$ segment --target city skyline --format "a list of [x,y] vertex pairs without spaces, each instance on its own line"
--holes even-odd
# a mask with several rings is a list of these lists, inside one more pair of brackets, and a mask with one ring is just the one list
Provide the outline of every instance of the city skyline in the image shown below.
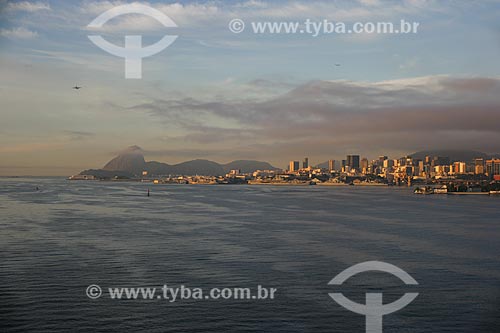
[[415,189],[415,194],[469,194],[496,195],[499,187],[500,175],[500,158],[496,158],[477,152],[448,152],[455,154],[447,156],[428,151],[393,159],[383,155],[371,160],[365,157],[360,160],[360,155],[350,154],[340,161],[330,160],[320,165],[310,163],[309,157],[303,157],[302,164],[297,160],[290,160],[287,169],[276,168],[268,163],[256,161],[235,161],[222,165],[210,161],[194,160],[174,165],[146,160],[140,147],[132,146],[111,160],[101,169],[84,170],[77,174],[70,176],[69,180],[94,180],[149,182],[156,184],[202,184],[206,185],[227,184],[268,185],[292,185],[299,186],[308,185],[343,186],[347,185],[370,186],[411,186],[415,184],[427,186]]
[[[218,163],[214,161],[199,159],[185,161],[177,164],[171,164],[160,161],[148,160],[143,149],[138,146],[131,146],[120,152],[101,168],[93,168],[83,171],[78,175],[99,175],[103,170],[102,177],[107,178],[115,176],[131,178],[141,174],[150,176],[181,175],[219,175],[223,172],[251,173],[255,171],[297,173],[316,171],[340,172],[353,175],[360,174],[364,175],[373,174],[378,175],[399,172],[418,177],[424,176],[428,178],[431,174],[437,175],[458,174],[483,174],[498,175],[497,165],[500,161],[499,155],[490,155],[475,151],[452,150],[442,151],[422,151],[394,158],[386,155],[380,155],[376,158],[369,158],[354,154],[346,155],[345,159],[331,159],[323,162],[311,161],[308,156],[303,157],[302,161],[293,159],[289,161],[287,167],[272,165],[266,161],[248,160],[236,160],[226,163]],[[404,168],[398,171],[400,167]]]
[[[475,157],[470,159],[456,158],[452,161],[456,161],[470,163],[477,159],[491,159],[495,160],[499,159],[500,154],[490,154],[480,151],[453,149],[436,149],[432,150],[415,151],[411,153],[393,156],[389,155],[370,153],[366,155],[354,154],[348,154],[343,157],[339,155],[334,158],[326,153],[321,155],[329,158],[325,160],[312,158],[308,156],[277,164],[264,160],[245,158],[226,159],[222,161],[211,159],[209,155],[201,158],[195,156],[191,159],[187,158],[176,161],[150,159],[154,162],[166,163],[174,165],[199,160],[217,163],[223,165],[238,161],[261,162],[268,163],[278,169],[295,171],[304,169],[321,167],[325,169],[343,170],[343,167],[350,166],[354,169],[359,170],[363,170],[363,163],[372,164],[384,157],[386,161],[396,161],[425,153],[431,154],[427,158],[450,161],[449,154],[468,154],[466,155],[474,154]],[[36,168],[15,167],[15,173],[1,172],[2,167],[0,164],[0,176],[61,176],[65,177],[70,174],[74,174],[83,169],[98,169],[106,164],[112,156],[131,153],[131,151],[139,153],[145,157],[155,156],[156,152],[143,149],[136,144],[125,149],[114,151],[106,155],[105,159],[93,165],[79,166],[72,167],[69,173],[63,173],[59,172],[60,168],[57,167],[47,174],[43,168],[36,173],[24,172],[27,170],[32,170]],[[439,165],[446,165],[453,164],[453,162],[446,162]],[[330,169],[332,162],[335,167]],[[298,154],[292,154],[292,156],[298,157]],[[328,168],[323,166],[328,165]]]

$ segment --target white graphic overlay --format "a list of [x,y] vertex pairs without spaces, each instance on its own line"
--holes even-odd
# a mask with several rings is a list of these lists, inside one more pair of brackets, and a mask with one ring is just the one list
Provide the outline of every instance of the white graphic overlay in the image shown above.
[[[130,79],[142,79],[142,58],[149,57],[162,51],[175,41],[178,36],[166,35],[155,44],[142,48],[142,35],[125,35],[125,47],[120,47],[110,43],[99,35],[89,35],[88,38],[97,46],[109,53],[116,56],[125,58],[125,78]],[[117,6],[106,11],[94,19],[88,26],[90,28],[101,28],[106,22],[115,17],[127,14],[143,14],[151,17],[155,19],[167,28],[172,27],[177,27],[174,21],[160,11],[151,7],[144,5],[136,3],[132,4]]]
[[[383,294],[379,293],[366,293],[366,304],[361,304],[354,302],[347,298],[341,293],[329,293],[329,296],[340,305],[349,310],[356,313],[361,314],[366,316],[366,333],[381,333],[383,325],[382,320],[383,316],[397,311],[405,307],[413,301],[418,295],[418,293],[406,293],[399,299],[389,304],[383,304]],[[368,261],[350,267],[345,270],[332,279],[328,284],[331,285],[341,285],[349,278],[359,273],[370,271],[379,271],[389,273],[399,278],[407,285],[418,285],[418,282],[411,277],[407,272],[391,264],[377,261]]]

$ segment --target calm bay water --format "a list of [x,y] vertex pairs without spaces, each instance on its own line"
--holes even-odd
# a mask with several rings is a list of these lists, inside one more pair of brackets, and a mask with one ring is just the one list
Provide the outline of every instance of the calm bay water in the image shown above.
[[[61,179],[2,178],[0,184],[0,331],[41,332],[365,332],[364,316],[345,310],[328,296],[328,292],[342,292],[353,300],[363,304],[365,292],[382,291],[386,302],[392,302],[407,292],[420,292],[418,298],[402,310],[384,317],[384,332],[500,332],[500,198],[485,196],[415,196],[406,188],[354,187],[200,186],[160,185],[122,182],[72,182]],[[103,287],[186,286],[194,288],[255,287],[259,285],[278,289],[274,300],[124,300],[113,300],[105,296],[92,301],[84,292],[91,283]],[[407,286],[387,273],[365,273],[354,276],[342,286],[329,286],[327,282],[349,266],[368,260],[385,261],[404,269],[419,282],[419,286]],[[152,196],[145,196],[149,187]]]

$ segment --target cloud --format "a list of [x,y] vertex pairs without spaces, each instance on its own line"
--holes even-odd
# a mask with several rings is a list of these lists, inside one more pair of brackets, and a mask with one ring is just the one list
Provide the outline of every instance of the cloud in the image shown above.
[[405,61],[399,65],[399,69],[403,71],[407,71],[415,69],[418,66],[419,60],[417,57],[413,57]]
[[381,5],[381,2],[378,0],[359,0],[359,1],[362,5],[369,6],[377,6]]
[[[200,3],[186,4],[179,3],[163,4],[140,2],[142,4],[150,6],[161,11],[170,17],[179,25],[194,24],[203,24],[218,18],[224,14],[224,10],[220,7],[214,4],[204,4]],[[124,15],[113,20],[114,22],[106,24],[101,30],[111,32],[136,30],[134,31],[163,30],[166,28],[154,19],[150,17],[142,15]],[[120,5],[129,4],[135,4],[136,2],[129,3],[121,1],[94,1],[90,2],[84,2],[80,9],[81,14],[98,15],[109,9]]]
[[259,91],[264,90],[273,90],[291,89],[295,87],[297,85],[291,84],[292,83],[282,81],[265,79],[254,79],[247,83],[248,88],[253,88]]
[[64,130],[66,131],[63,131],[64,136],[68,138],[69,140],[74,141],[82,141],[95,136],[95,133],[88,132],[82,131],[68,130]]
[[26,153],[44,151],[48,151],[59,148],[63,147],[64,145],[63,143],[53,142],[40,142],[36,143],[28,143],[16,144],[12,145],[0,146],[0,153]]
[[411,151],[430,147],[449,148],[464,148],[491,151],[500,151],[500,132],[497,125],[500,121],[500,102],[497,97],[500,93],[500,78],[460,78],[444,76],[431,76],[398,80],[374,82],[330,81],[313,81],[299,86],[285,93],[263,101],[249,99],[235,100],[204,100],[189,98],[151,101],[133,106],[129,110],[144,112],[155,118],[183,129],[186,134],[178,139],[207,146],[222,145],[230,150],[241,149],[243,144],[249,152],[267,145],[279,155],[298,150],[313,151],[319,154],[334,150],[345,152],[354,151],[368,152],[373,151]]
[[15,27],[17,28],[7,29],[0,29],[0,36],[15,40],[16,39],[30,39],[34,38],[38,36],[38,34],[36,31],[32,31],[23,27]]
[[[34,24],[44,23],[44,27],[58,28],[63,22],[70,27],[79,27],[83,29],[94,18],[107,10],[120,5],[139,3],[153,7],[161,11],[174,20],[182,29],[197,28],[209,29],[213,31],[223,28],[223,32],[227,32],[227,22],[234,18],[241,18],[245,20],[283,20],[328,19],[335,22],[342,21],[349,22],[382,19],[397,19],[409,15],[416,16],[436,12],[444,13],[442,4],[435,1],[426,1],[424,6],[421,1],[384,2],[373,0],[365,0],[357,2],[317,1],[307,1],[303,0],[283,2],[259,1],[252,0],[227,3],[220,1],[196,2],[184,3],[180,1],[171,3],[114,1],[83,1],[76,5],[65,3],[52,9],[48,4],[40,2],[31,2],[25,1],[7,4],[6,9],[12,11],[24,11],[31,12],[45,10],[52,12],[30,18],[35,20]],[[101,31],[114,32],[155,30],[164,31],[164,27],[153,19],[147,16],[131,14],[116,18],[103,27]],[[452,13],[456,9],[448,5],[445,9]]]
[[22,2],[8,2],[5,8],[6,11],[17,11],[34,12],[42,10],[51,10],[51,9],[50,5],[46,3],[38,2],[20,1]]

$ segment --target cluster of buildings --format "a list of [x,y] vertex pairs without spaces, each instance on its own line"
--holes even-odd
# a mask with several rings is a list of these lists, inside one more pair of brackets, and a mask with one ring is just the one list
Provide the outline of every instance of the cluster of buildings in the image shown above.
[[[468,186],[484,187],[495,182],[495,188],[500,186],[500,159],[492,159],[476,158],[470,161],[451,161],[449,157],[437,156],[427,156],[422,159],[407,156],[397,159],[390,159],[386,156],[379,156],[378,159],[369,160],[358,155],[347,155],[345,159],[339,161],[331,160],[324,164],[315,166],[311,165],[308,156],[301,161],[291,160],[287,169],[259,170],[249,173],[243,173],[239,170],[233,170],[222,176],[186,175],[171,175],[167,177],[151,178],[146,171],[139,180],[148,182],[161,183],[204,184],[265,184],[288,185],[382,185],[445,184],[450,187]],[[77,175],[69,178],[79,180],[93,180],[98,178],[90,175]]]
[[403,182],[419,181],[461,179],[494,180],[500,180],[500,159],[491,159],[477,158],[471,161],[450,161],[450,157],[436,156],[427,156],[423,159],[415,158],[408,156],[397,159],[389,159],[386,155],[374,160],[369,160],[358,155],[347,155],[346,159],[339,161],[329,160],[327,168],[311,167],[307,157],[303,159],[302,164],[298,161],[290,161],[286,174],[298,177],[303,177],[308,174],[310,178],[323,179],[326,174],[330,180],[341,181],[351,181],[355,179],[363,179],[367,181],[394,184],[399,184]]
[[344,161],[329,160],[326,165],[312,166],[306,156],[302,161],[290,160],[287,170],[259,170],[249,173],[243,173],[239,170],[232,170],[223,176],[207,176],[197,175],[168,177],[153,181],[161,183],[206,184],[264,184],[287,185],[401,185],[461,182],[481,182],[500,181],[500,159],[489,159],[477,158],[472,161],[450,161],[449,157],[433,156],[428,156],[423,159],[412,158],[408,156],[397,159],[389,159],[386,155],[374,160],[369,160],[358,155],[347,155]]

